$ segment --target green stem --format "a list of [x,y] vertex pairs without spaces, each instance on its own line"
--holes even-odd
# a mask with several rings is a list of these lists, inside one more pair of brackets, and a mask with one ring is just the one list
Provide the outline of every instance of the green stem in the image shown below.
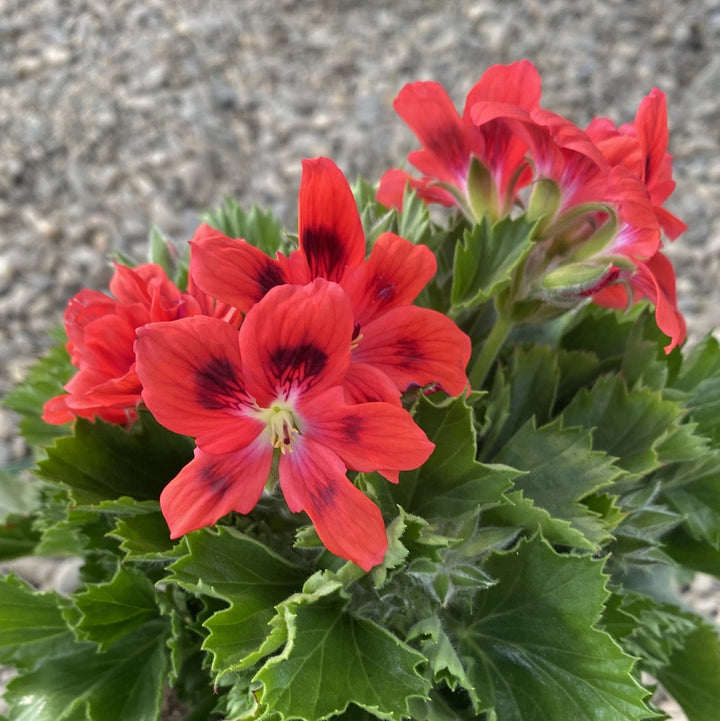
[[480,389],[486,378],[488,373],[500,350],[504,342],[512,329],[513,323],[510,318],[501,313],[498,313],[496,320],[490,333],[486,339],[479,354],[475,360],[468,377],[472,389]]

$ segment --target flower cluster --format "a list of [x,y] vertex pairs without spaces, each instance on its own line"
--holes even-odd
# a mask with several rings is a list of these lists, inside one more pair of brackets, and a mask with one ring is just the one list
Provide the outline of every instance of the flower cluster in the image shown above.
[[539,74],[527,61],[489,68],[469,94],[462,116],[436,83],[410,83],[395,103],[423,144],[408,157],[420,176],[391,169],[377,187],[360,178],[352,187],[331,159],[303,160],[297,234],[285,234],[271,213],[229,201],[208,213],[181,253],[153,231],[147,264],[116,264],[108,294],[84,289],[71,300],[64,317],[68,340],[39,361],[5,403],[21,415],[24,438],[39,449],[34,488],[22,474],[2,469],[0,552],[3,556],[80,556],[80,585],[66,594],[34,590],[12,575],[0,579],[0,662],[18,668],[5,693],[10,718],[158,719],[165,698],[180,704],[183,717],[323,721],[330,718],[426,719],[659,719],[645,678],[661,684],[694,721],[714,721],[720,697],[720,642],[716,626],[682,604],[672,581],[699,569],[717,575],[720,528],[720,344],[712,335],[684,347],[685,325],[675,303],[674,272],[661,247],[686,227],[664,207],[673,187],[664,95],[651,90],[628,125],[597,117],[584,131],[542,107]]
[[291,511],[306,511],[327,549],[368,569],[381,562],[388,545],[380,510],[346,476],[347,471],[376,472],[397,483],[399,471],[419,467],[434,448],[400,403],[403,391],[428,385],[456,396],[467,389],[465,370],[470,354],[470,340],[444,314],[411,304],[436,271],[433,252],[389,232],[380,236],[366,260],[364,234],[352,192],[340,170],[328,159],[305,160],[299,200],[299,248],[288,256],[271,258],[241,239],[231,239],[203,223],[191,243],[190,285],[195,294],[181,293],[158,266],[118,267],[110,288],[115,298],[84,290],[70,302],[66,317],[71,357],[79,371],[65,388],[69,392],[47,402],[44,420],[61,424],[76,415],[122,423],[133,417],[140,398],[165,427],[196,438],[195,457],[164,490],[159,501],[173,538],[213,523],[231,511],[247,513],[255,506],[274,473]]
[[595,118],[584,131],[568,120],[540,106],[541,80],[535,67],[527,60],[489,68],[468,94],[460,116],[443,88],[435,82],[417,82],[406,85],[395,100],[395,108],[420,140],[422,148],[409,154],[408,161],[423,174],[418,179],[399,169],[389,170],[381,180],[377,198],[386,205],[400,207],[407,184],[427,201],[460,208],[475,223],[487,217],[492,223],[507,216],[520,206],[536,224],[534,235],[536,246],[524,269],[524,277],[518,279],[516,302],[535,296],[565,306],[589,297],[602,306],[622,308],[645,297],[655,305],[658,326],[669,337],[668,352],[684,340],[687,328],[677,307],[673,269],[662,251],[661,230],[672,240],[687,227],[662,206],[674,188],[668,142],[665,94],[655,88],[640,104],[634,123],[616,127],[608,118]]
[[222,317],[226,322],[237,325],[239,317],[235,309],[215,302],[191,283],[188,292],[183,292],[170,280],[162,267],[152,262],[133,267],[117,264],[109,286],[112,297],[93,289],[83,289],[69,301],[64,318],[68,338],[67,347],[72,364],[79,370],[65,386],[66,392],[47,401],[44,408],[43,419],[47,423],[60,424],[73,420],[76,416],[93,420],[96,416],[113,423],[133,422],[136,417],[135,410],[141,399],[142,386],[137,376],[134,349],[137,328],[152,322],[166,322],[193,315],[206,314]]

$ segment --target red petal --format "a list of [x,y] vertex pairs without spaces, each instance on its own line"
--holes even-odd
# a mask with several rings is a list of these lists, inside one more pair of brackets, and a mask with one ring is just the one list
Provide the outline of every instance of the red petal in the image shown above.
[[345,177],[337,166],[328,158],[304,159],[299,196],[299,245],[307,259],[310,275],[307,279],[298,279],[294,282],[307,282],[317,277],[339,282],[349,270],[363,262],[365,255],[365,237],[354,197]]
[[329,448],[340,457],[348,468],[364,472],[388,469],[397,477],[397,471],[415,469],[424,463],[435,448],[407,411],[398,406],[380,402],[347,405],[343,402],[341,393],[333,389],[301,407],[306,423],[303,428],[304,437],[310,437]]
[[287,285],[274,288],[249,312],[240,330],[243,373],[248,388],[260,406],[267,407],[280,396],[288,398],[298,392],[316,394],[329,387],[341,385],[350,362],[350,345],[353,329],[353,319],[349,300],[340,286],[320,278],[305,286]]
[[138,330],[136,371],[143,385],[143,399],[158,421],[175,432],[196,437],[197,444],[206,451],[222,453],[240,449],[252,442],[264,430],[264,424],[254,416],[252,400],[246,392],[242,373],[237,330],[221,320],[205,316],[196,316],[169,323],[150,324]]
[[367,261],[352,273],[343,285],[350,298],[354,314],[355,322],[363,326],[377,316],[398,305],[407,305],[413,302],[423,288],[436,272],[437,263],[434,255],[427,246],[414,244],[392,233],[383,233],[377,240]]
[[674,240],[682,233],[686,231],[688,227],[683,221],[663,208],[655,205],[654,209],[656,216],[663,230],[669,239]]
[[471,122],[470,111],[473,105],[479,101],[491,101],[512,104],[529,111],[538,106],[541,98],[541,79],[537,70],[529,60],[522,60],[506,65],[494,65],[487,69],[480,79],[467,95],[463,116],[466,122]]
[[458,199],[445,189],[435,183],[429,178],[417,179],[410,176],[404,171],[397,169],[390,169],[381,178],[376,196],[377,201],[389,208],[402,209],[406,186],[408,186],[417,193],[417,195],[427,203],[438,203],[450,207],[458,205]]
[[245,313],[273,287],[288,281],[281,265],[258,249],[241,239],[232,239],[203,223],[197,230],[191,242],[192,249],[190,267],[193,280],[204,292],[236,308]]
[[351,403],[369,402],[376,401],[388,402],[394,405],[400,405],[400,391],[388,376],[377,368],[366,363],[356,362],[351,362],[350,366],[344,380],[343,385],[346,400]]
[[366,571],[382,562],[387,548],[387,539],[384,522],[378,507],[346,478],[344,464],[334,453],[311,439],[304,437],[297,443],[293,453],[283,455],[280,460],[280,481],[282,490],[290,509],[294,512],[305,511],[312,521],[321,540],[328,550],[341,557],[354,562]]
[[421,150],[411,153],[408,157],[409,161],[424,174],[436,178],[441,181],[464,188],[470,163],[470,158],[473,151],[477,152],[476,144],[483,142],[472,127],[464,123],[443,87],[437,82],[415,82],[404,86],[395,100],[393,105],[396,111],[408,125],[423,146]]
[[363,327],[360,342],[353,352],[353,360],[373,365],[389,376],[402,392],[413,384],[421,386],[437,382],[449,395],[459,395],[465,391],[468,383],[465,372],[471,349],[470,339],[446,316],[436,311],[414,306],[405,306],[392,309]]
[[255,444],[247,447],[238,452],[218,455],[205,453],[197,448],[193,459],[164,489],[160,497],[161,510],[170,528],[172,538],[176,538],[199,528],[212,525],[223,516],[232,511],[247,513],[255,506],[261,495],[270,471],[272,460],[272,448],[268,443],[266,447]]
[[659,252],[645,263],[639,265],[636,272],[630,279],[632,286],[643,296],[649,299],[655,306],[656,322],[661,331],[670,337],[671,341],[665,348],[666,354],[684,341],[686,336],[686,325],[684,319],[677,306],[674,269],[669,260]]

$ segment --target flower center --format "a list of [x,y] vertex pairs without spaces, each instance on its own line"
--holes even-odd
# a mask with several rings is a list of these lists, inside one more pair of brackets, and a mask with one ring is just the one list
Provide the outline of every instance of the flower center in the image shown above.
[[299,433],[299,430],[295,427],[296,421],[292,412],[288,407],[278,404],[274,404],[269,408],[264,410],[263,415],[271,434],[270,439],[274,448],[279,448],[282,454],[289,453],[293,450],[292,445],[295,438]]

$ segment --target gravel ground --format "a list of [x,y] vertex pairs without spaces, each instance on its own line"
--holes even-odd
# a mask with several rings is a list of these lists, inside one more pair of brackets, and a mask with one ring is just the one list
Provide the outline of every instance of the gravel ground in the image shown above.
[[[667,92],[677,188],[669,207],[691,227],[669,250],[677,269],[680,302],[695,340],[720,322],[720,0],[587,1],[533,0],[459,2],[455,0],[277,1],[196,0],[95,3],[88,0],[0,0],[0,396],[5,393],[49,343],[48,331],[60,323],[66,300],[83,286],[104,288],[109,276],[108,254],[117,249],[143,259],[148,231],[153,224],[180,242],[191,236],[201,210],[220,202],[225,195],[272,208],[287,224],[294,224],[301,157],[330,155],[352,179],[358,173],[375,182],[388,166],[399,163],[416,142],[392,109],[392,100],[405,81],[438,79],[458,103],[488,65],[528,57],[538,66],[544,81],[544,105],[584,126],[595,114],[630,122],[642,97],[655,85]],[[0,466],[26,454],[12,413],[0,410]],[[699,593],[718,612],[713,584]]]

